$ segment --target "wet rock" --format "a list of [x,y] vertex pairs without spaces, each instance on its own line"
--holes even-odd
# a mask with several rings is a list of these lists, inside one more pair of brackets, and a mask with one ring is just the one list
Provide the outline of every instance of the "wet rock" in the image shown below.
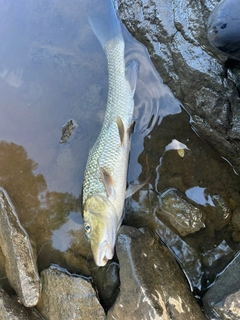
[[96,293],[88,280],[76,275],[72,275],[65,270],[53,266],[42,271],[41,276],[43,286],[41,298],[37,306],[37,308],[44,317],[49,320],[65,320],[100,319],[98,320],[105,319],[105,314],[96,296]]
[[240,7],[238,2],[234,0],[223,0],[217,5],[211,14],[209,18],[207,31],[209,40],[212,46],[216,47],[218,50],[234,59],[240,60]]
[[230,214],[230,210],[224,200],[220,195],[213,195],[212,198],[212,200],[221,219],[226,219],[228,218]]
[[24,308],[17,300],[12,298],[2,289],[0,289],[0,319],[5,320],[40,320],[44,318],[36,312],[36,310]]
[[114,305],[107,315],[107,319],[138,319],[180,319],[205,319],[188,286],[187,282],[173,256],[167,248],[160,243],[158,238],[147,230],[141,229],[141,230],[131,227],[123,226],[120,230],[117,240],[116,250],[120,266],[120,279],[121,283],[119,295]]
[[238,255],[233,262],[232,261],[229,265],[217,280],[215,284],[210,288],[206,294],[203,299],[204,310],[209,320],[210,319],[240,319],[240,285],[239,281],[240,259],[240,255]]
[[217,275],[221,273],[234,257],[234,252],[224,240],[219,243],[213,242],[215,243],[208,244],[208,240],[206,237],[200,248],[204,247],[204,251],[200,250],[195,244],[190,244],[184,239],[177,235],[160,220],[155,218],[156,227],[155,231],[160,238],[169,248],[174,255],[180,265],[186,276],[192,289],[196,295],[203,295],[210,286],[215,282]]
[[16,292],[20,301],[27,307],[31,307],[36,305],[38,301],[41,289],[41,284],[38,273],[35,259],[28,235],[22,226],[15,211],[14,207],[10,200],[6,191],[2,188],[0,188],[0,243],[6,262],[5,264],[6,272],[9,282],[12,287]]
[[150,229],[155,229],[154,217],[153,213],[155,208],[159,206],[159,201],[158,197],[154,191],[150,190],[146,190],[142,189],[132,197],[127,198],[125,204],[125,209],[124,224],[131,225],[137,228],[146,227]]
[[158,212],[158,216],[159,216],[166,220],[178,231],[181,236],[184,236],[188,234],[193,233],[199,230],[205,226],[202,220],[202,214],[200,210],[185,200],[182,195],[178,191],[173,189],[169,189],[161,195],[160,200],[160,206]]
[[106,266],[99,268],[95,268],[95,263],[93,268],[90,267],[91,273],[93,280],[94,284],[97,288],[97,290],[101,303],[105,310],[109,310],[115,301],[119,291],[120,282],[119,277],[119,265],[115,262],[109,262]]
[[233,212],[233,216],[232,217],[231,222],[233,226],[234,230],[232,234],[232,237],[234,241],[239,242],[240,240],[240,207],[236,207]]
[[69,139],[71,136],[74,130],[77,126],[77,123],[73,120],[69,120],[62,128],[62,135],[60,139],[60,143],[66,143]]
[[174,0],[159,1],[141,0],[117,0],[120,17],[134,37],[145,45],[156,68],[165,82],[184,106],[192,115],[192,126],[213,146],[227,159],[235,166],[236,170],[240,171],[240,129],[239,125],[240,113],[239,105],[240,101],[239,92],[239,76],[237,63],[228,68],[225,63],[227,58],[216,53],[209,43],[207,37],[206,28],[209,15],[217,4],[217,0],[208,1]]

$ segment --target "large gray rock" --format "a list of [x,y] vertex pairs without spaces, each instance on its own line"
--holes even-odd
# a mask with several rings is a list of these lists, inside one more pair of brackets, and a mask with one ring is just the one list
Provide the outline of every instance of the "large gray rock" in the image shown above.
[[101,320],[106,319],[104,311],[99,302],[96,296],[96,294],[90,282],[83,278],[75,276],[71,276],[69,273],[61,271],[60,268],[55,267],[51,267],[40,272],[43,285],[42,294],[39,302],[37,308],[42,315],[48,320],[92,320],[98,319]]
[[3,320],[40,320],[44,318],[39,314],[35,311],[37,310],[31,309],[28,310],[22,306],[17,300],[12,298],[2,289],[0,289],[0,319]]
[[206,26],[210,13],[219,1],[215,0],[167,0],[163,1],[155,0],[115,0],[118,5],[120,17],[132,35],[147,47],[151,58],[156,68],[165,82],[191,114],[193,118],[192,126],[209,142],[240,171],[240,109],[239,86],[240,82],[239,73],[239,64],[234,64],[227,68],[225,62],[227,58],[218,53],[212,48],[207,39]]
[[117,241],[116,248],[120,266],[120,281],[121,283],[119,295],[114,305],[107,315],[107,319],[132,320],[147,319],[145,320],[164,319],[196,319],[200,320],[205,318],[202,312],[196,302],[191,292],[184,276],[170,251],[160,243],[158,237],[146,230],[141,230],[131,227],[123,226],[120,230]]
[[0,245],[5,258],[5,263],[6,273],[10,284],[17,294],[21,302],[28,307],[32,307],[36,305],[40,296],[41,284],[36,264],[36,259],[35,259],[28,235],[22,226],[15,211],[14,207],[10,200],[6,191],[2,188],[0,188]]
[[240,283],[239,279],[240,265],[240,254],[235,259],[226,269],[220,276],[217,280],[215,284],[210,288],[203,298],[204,310],[209,320],[210,319],[219,319],[223,320],[228,319],[240,319]]

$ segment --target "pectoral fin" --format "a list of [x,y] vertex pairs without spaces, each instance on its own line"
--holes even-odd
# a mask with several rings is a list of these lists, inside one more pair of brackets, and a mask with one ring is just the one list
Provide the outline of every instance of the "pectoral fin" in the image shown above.
[[116,120],[118,128],[119,134],[121,145],[122,147],[124,143],[124,137],[125,133],[124,126],[122,119],[118,116]]
[[103,168],[101,166],[100,171],[100,173],[103,184],[105,189],[108,196],[109,197],[113,196],[115,192],[115,191],[112,178],[110,174]]

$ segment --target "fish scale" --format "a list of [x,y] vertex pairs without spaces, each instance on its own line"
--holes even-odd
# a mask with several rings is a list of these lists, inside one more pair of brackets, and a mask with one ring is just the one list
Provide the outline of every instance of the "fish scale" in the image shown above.
[[109,92],[105,117],[101,131],[95,144],[89,154],[84,178],[83,189],[83,205],[88,197],[96,193],[106,194],[106,192],[100,176],[100,167],[106,168],[113,178],[119,179],[119,173],[126,170],[119,170],[120,161],[126,161],[126,150],[121,146],[119,134],[116,120],[118,115],[122,119],[125,129],[129,127],[132,120],[133,106],[133,96],[131,88],[125,76],[124,49],[124,42],[120,39],[115,39],[107,44],[105,49],[108,61],[109,79]]

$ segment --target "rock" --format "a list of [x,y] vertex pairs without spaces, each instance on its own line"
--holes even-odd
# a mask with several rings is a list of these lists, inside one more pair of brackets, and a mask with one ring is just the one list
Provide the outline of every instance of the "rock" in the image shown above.
[[69,120],[62,128],[62,135],[60,139],[60,143],[66,143],[68,141],[77,125],[76,121],[72,120]]
[[132,227],[123,226],[120,230],[117,240],[116,249],[120,267],[120,292],[114,305],[107,315],[107,319],[132,319],[130,320],[138,319],[179,319],[205,319],[190,290],[184,276],[175,260],[169,250],[164,245],[160,244],[159,240],[156,236],[146,229],[139,230]]
[[163,79],[164,83],[168,85],[175,95],[192,115],[192,126],[203,137],[224,157],[234,165],[236,170],[240,172],[240,112],[239,105],[240,101],[239,94],[239,66],[235,63],[227,68],[225,56],[217,54],[208,42],[206,30],[207,22],[210,13],[218,2],[217,0],[205,0],[201,1],[181,0],[152,1],[148,0],[117,0],[120,17],[133,36],[147,47],[151,58],[157,70]]
[[[159,200],[155,192],[151,190],[147,190],[141,189],[134,197],[130,197],[126,199],[125,203],[125,207],[124,212],[125,210],[124,222],[126,225],[130,225],[136,227],[136,228],[147,227],[150,229],[154,229],[155,227],[154,216],[154,212],[155,208],[159,207]],[[137,195],[139,196],[135,199],[134,199]]]
[[210,288],[206,294],[203,299],[204,310],[206,315],[207,315],[208,319],[240,319],[240,284],[239,280],[240,258],[239,254],[228,266],[225,270],[219,277],[214,285]]
[[232,234],[232,237],[234,241],[239,242],[240,240],[240,207],[236,207],[233,212],[233,216],[232,217],[231,222],[233,226],[234,230]]
[[[180,265],[190,284],[192,289],[197,295],[205,293],[208,288],[215,282],[217,275],[221,273],[234,257],[234,252],[224,239],[220,244],[212,243],[208,250],[206,249],[208,240],[205,236],[204,242],[201,246],[201,251],[195,242],[190,245],[187,241],[176,234],[170,229],[160,220],[156,217],[155,219],[156,227],[155,231],[160,238],[169,248],[174,255]],[[203,251],[202,249],[204,245],[206,246]]]
[[28,310],[21,305],[17,300],[10,297],[4,290],[0,289],[0,319],[5,320],[39,320],[44,319],[40,316],[42,315],[37,314],[36,310],[30,309]]
[[100,268],[95,268],[95,264],[93,261],[94,264],[92,268],[90,268],[93,281],[94,284],[97,288],[97,290],[101,303],[105,310],[109,310],[115,301],[119,291],[120,282],[119,277],[119,266],[116,262],[112,261],[105,266]]
[[211,14],[209,18],[207,31],[208,33],[208,38],[212,46],[216,47],[218,50],[236,60],[240,60],[240,8],[239,3],[234,0],[223,0],[217,5]]
[[99,319],[106,319],[105,314],[96,296],[96,293],[89,281],[79,276],[73,276],[65,270],[53,266],[47,269],[46,269],[41,272],[41,277],[43,285],[41,298],[37,306],[37,308],[42,315],[48,320],[70,320]]
[[34,306],[37,304],[40,294],[41,288],[41,284],[37,269],[36,262],[30,242],[28,235],[22,226],[15,211],[15,209],[8,196],[7,192],[2,188],[0,188],[0,244],[6,260],[5,266],[8,279],[10,284],[17,294],[19,299],[25,306],[30,307]]
[[160,206],[158,212],[158,216],[169,222],[178,232],[182,237],[188,234],[193,233],[199,230],[205,226],[202,220],[202,214],[200,210],[185,200],[181,194],[177,190],[169,189],[161,195],[160,200]]

